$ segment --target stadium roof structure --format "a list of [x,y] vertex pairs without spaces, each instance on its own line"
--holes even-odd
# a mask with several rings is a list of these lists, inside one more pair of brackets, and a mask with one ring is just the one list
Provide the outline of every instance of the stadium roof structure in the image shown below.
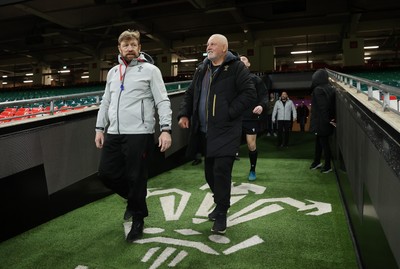
[[366,46],[378,45],[379,49],[370,52],[372,58],[381,61],[399,61],[400,36],[400,1],[386,0],[255,0],[238,1],[228,0],[72,0],[65,1],[43,0],[5,0],[0,2],[0,25],[1,29],[0,52],[0,74],[14,74],[30,72],[37,66],[46,65],[56,69],[66,65],[78,69],[86,70],[89,62],[98,60],[113,63],[117,52],[117,38],[121,32],[127,29],[138,29],[142,35],[142,46],[145,51],[155,56],[167,53],[176,53],[181,59],[200,58],[205,49],[205,44],[210,34],[221,33],[228,37],[231,49],[239,50],[251,44],[274,47],[277,64],[292,63],[298,56],[289,53],[295,50],[311,50],[314,58],[334,65],[342,60],[342,39],[351,37],[362,38]]

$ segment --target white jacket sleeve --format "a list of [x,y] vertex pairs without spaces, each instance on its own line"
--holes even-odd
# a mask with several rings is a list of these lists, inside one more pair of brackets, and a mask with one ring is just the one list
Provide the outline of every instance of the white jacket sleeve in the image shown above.
[[97,117],[96,126],[96,130],[103,128],[103,132],[107,126],[108,126],[109,122],[108,112],[111,99],[110,86],[109,80],[110,72],[109,72],[107,77],[107,81],[105,89],[99,109]]

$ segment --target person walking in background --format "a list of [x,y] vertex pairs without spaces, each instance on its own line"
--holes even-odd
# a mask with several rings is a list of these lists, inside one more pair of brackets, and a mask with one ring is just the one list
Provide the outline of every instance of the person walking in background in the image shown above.
[[275,121],[272,120],[272,115],[273,111],[276,101],[275,97],[275,93],[271,92],[269,95],[269,99],[267,109],[267,136],[273,136],[271,135],[277,136],[276,131],[277,133],[277,129]]
[[187,153],[191,159],[197,152],[197,145],[201,143],[204,150],[204,160],[205,178],[214,196],[215,208],[208,216],[214,223],[211,230],[215,233],[223,234],[226,230],[227,220],[227,211],[230,206],[232,170],[236,152],[238,152],[241,140],[242,128],[242,115],[256,100],[256,92],[248,70],[237,56],[228,51],[228,41],[226,37],[220,34],[214,34],[208,39],[206,51],[208,55],[196,70],[192,81],[185,93],[178,115],[178,123],[181,128],[190,128],[190,132]]
[[297,123],[299,123],[300,127],[300,131],[303,132],[305,131],[305,126],[307,122],[307,119],[309,115],[309,110],[307,106],[305,104],[303,100],[299,105],[296,110],[297,110]]
[[289,140],[289,134],[292,121],[296,121],[297,115],[296,109],[294,104],[288,97],[287,92],[283,91],[280,99],[276,102],[273,110],[272,119],[274,123],[277,119],[278,125],[278,142],[277,147],[287,147]]
[[[133,218],[131,229],[127,236],[126,240],[131,242],[141,237],[143,233],[144,218],[148,216],[148,210],[146,202],[149,158],[154,149],[155,111],[157,109],[161,134],[158,139],[158,144],[161,152],[165,152],[171,145],[171,128],[172,112],[170,102],[160,70],[154,65],[150,56],[141,52],[140,35],[138,31],[126,30],[118,37],[119,63],[108,71],[106,87],[97,116],[95,141],[96,147],[102,149],[98,175],[105,185],[127,200],[127,205],[124,215],[125,222]],[[106,130],[108,135],[103,135]]]
[[[318,69],[312,76],[312,83],[311,87],[312,93],[312,101],[311,124],[310,129],[315,135],[315,153],[313,162],[309,168],[314,170],[320,168],[322,173],[328,173],[332,171],[331,164],[331,150],[329,144],[329,138],[333,133],[336,126],[335,120],[336,116],[336,108],[335,101],[336,90],[329,82],[329,75],[325,69]],[[325,161],[324,165],[320,162],[322,154],[324,151]]]
[[[261,78],[254,74],[250,73],[251,78],[255,86],[257,95],[257,99],[256,103],[245,112],[243,118],[243,125],[242,123],[243,132],[245,135],[248,148],[248,152],[250,163],[250,169],[249,173],[248,180],[252,181],[256,180],[256,167],[258,155],[256,144],[257,135],[260,129],[260,118],[263,111],[267,108],[268,104],[268,100],[267,89],[264,83]],[[240,56],[240,59],[248,69],[251,65],[247,57],[244,56]]]

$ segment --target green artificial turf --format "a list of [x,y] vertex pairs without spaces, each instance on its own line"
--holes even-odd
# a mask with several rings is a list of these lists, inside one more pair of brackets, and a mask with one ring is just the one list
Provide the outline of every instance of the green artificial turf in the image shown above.
[[[235,162],[233,173],[234,190],[233,199],[241,199],[232,205],[229,212],[230,217],[235,216],[246,208],[258,202],[258,206],[235,219],[240,220],[252,214],[256,217],[229,227],[225,236],[215,237],[210,231],[213,222],[207,221],[198,224],[194,219],[205,219],[203,215],[197,214],[209,190],[200,188],[206,184],[203,175],[203,164],[193,166],[189,163],[155,177],[149,181],[148,203],[150,214],[145,223],[146,232],[139,243],[127,243],[124,239],[123,213],[126,205],[122,198],[112,195],[68,213],[0,244],[0,268],[88,268],[92,269],[127,268],[272,268],[280,269],[287,268],[338,268],[345,269],[358,268],[341,201],[334,173],[324,174],[309,170],[313,152],[313,136],[309,134],[293,133],[289,148],[279,149],[275,147],[276,138],[263,136],[258,139],[259,158],[257,165],[257,180],[251,183],[247,180],[249,165],[246,146],[242,146],[240,153],[240,160]],[[312,207],[301,212],[286,200],[309,205],[314,201],[331,204],[332,211],[321,215],[311,215],[318,210]],[[162,205],[166,206],[173,204],[172,215],[165,214]],[[201,245],[214,253],[207,253],[196,248]],[[180,234],[183,229],[190,229],[194,234]],[[181,257],[175,266],[170,262]],[[187,198],[187,203],[179,206]],[[257,242],[254,246],[248,243]]]

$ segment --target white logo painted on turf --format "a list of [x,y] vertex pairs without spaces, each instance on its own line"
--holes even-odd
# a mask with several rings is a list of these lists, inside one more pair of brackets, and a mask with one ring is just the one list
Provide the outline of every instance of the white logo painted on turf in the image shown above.
[[[231,241],[227,236],[217,235],[212,235],[208,236],[209,243],[190,240],[190,237],[201,235],[202,233],[193,229],[176,229],[177,236],[184,236],[186,239],[165,237],[161,235],[165,230],[164,228],[154,227],[144,229],[145,238],[135,241],[134,244],[150,244],[157,245],[157,247],[151,247],[146,253],[141,260],[143,263],[152,262],[149,269],[155,269],[166,263],[168,267],[176,267],[189,253],[184,250],[178,250],[178,248],[190,248],[205,254],[214,255],[229,255],[246,248],[249,248],[264,242],[262,238],[257,235],[252,236],[234,245],[230,245]],[[318,216],[332,212],[331,204],[308,200],[308,204],[289,197],[281,198],[269,198],[259,199],[251,204],[244,207],[233,214],[228,216],[227,221],[227,226],[230,227],[260,218],[284,209],[280,204],[285,204],[297,208],[297,212],[307,211],[306,215],[313,216]],[[161,196],[159,198],[164,217],[167,222],[180,220],[181,217],[190,199],[191,193],[178,189],[174,188],[165,190],[153,189],[148,189],[148,199],[152,197]],[[236,186],[233,183],[231,193],[231,208],[238,207],[243,199],[251,193],[256,195],[260,195],[264,193],[266,189],[265,187],[249,183],[243,183]],[[193,224],[199,224],[208,221],[208,215],[214,208],[212,193],[207,192],[204,197],[192,221]],[[125,237],[131,229],[131,221],[124,223]],[[204,191],[208,189],[208,185],[206,184],[199,188]],[[228,245],[221,251],[216,250],[222,245]],[[75,269],[88,268],[80,265]],[[158,245],[167,245],[164,249]]]

